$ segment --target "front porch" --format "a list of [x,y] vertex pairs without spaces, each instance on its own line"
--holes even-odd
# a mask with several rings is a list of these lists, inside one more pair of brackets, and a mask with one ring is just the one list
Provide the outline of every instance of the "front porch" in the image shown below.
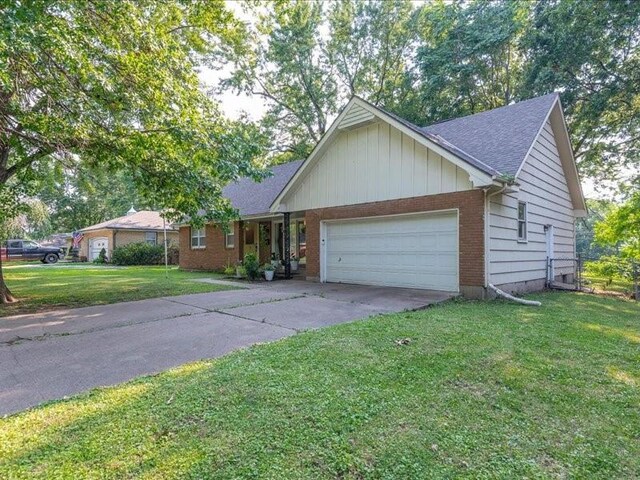
[[306,250],[306,226],[304,216],[300,214],[279,214],[271,216],[244,219],[238,223],[238,244],[239,260],[243,259],[246,254],[251,253],[255,254],[261,266],[270,262],[277,266],[276,276],[285,278],[298,277],[305,278],[306,263],[307,259]]

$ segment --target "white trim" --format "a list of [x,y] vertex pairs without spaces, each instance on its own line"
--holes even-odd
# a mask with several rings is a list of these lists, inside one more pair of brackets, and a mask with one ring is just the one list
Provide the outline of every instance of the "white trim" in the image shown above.
[[[528,212],[529,214],[528,202],[520,200],[517,200],[516,213],[516,217],[517,223],[516,227],[517,237],[517,242],[523,244],[528,243],[529,233],[529,229]],[[524,219],[520,219],[520,204],[524,205]],[[524,224],[524,237],[520,237],[520,224],[522,221]]]
[[519,167],[515,175],[515,178],[518,178],[524,166],[536,143],[546,124],[550,117],[552,111],[558,101],[558,97],[556,96],[543,121],[540,126]]
[[320,236],[319,240],[320,250],[319,254],[320,258],[320,283],[326,283],[326,263],[327,259],[326,250],[326,239],[327,227],[325,221],[320,221]]
[[[236,235],[235,226],[236,222],[234,221],[232,221],[227,224],[228,232],[223,231],[224,235],[224,248],[227,249],[234,249],[235,247]],[[233,242],[230,246],[228,240],[228,239],[230,235],[233,236]]]
[[470,181],[476,186],[489,185],[493,183],[493,177],[470,164],[465,160],[460,158],[391,117],[376,107],[357,97],[352,97],[314,148],[311,153],[288,182],[273,202],[270,209],[272,213],[282,212],[281,205],[284,198],[311,165],[319,158],[330,143],[329,139],[331,138],[349,109],[356,104],[362,107],[422,145],[432,150],[447,160],[470,174]]
[[[190,248],[194,250],[199,249],[206,249],[206,244],[206,227],[200,228],[196,228],[190,227],[190,238],[189,242],[190,244]],[[193,246],[193,241],[194,237],[198,239],[198,245]],[[202,231],[202,235],[198,235],[194,236],[194,232],[199,232]],[[203,243],[202,239],[205,239]]]
[[[586,216],[587,209],[582,188],[575,158],[573,151],[565,118],[560,100],[558,97],[557,105],[559,110],[564,136],[569,153],[571,161],[573,167],[572,172],[574,176],[574,181],[576,182],[581,204],[576,210],[577,212],[584,211]],[[553,129],[553,121],[552,124]]]
[[449,208],[445,209],[382,215],[374,215],[323,220],[320,221],[320,234],[319,243],[320,249],[319,253],[320,267],[320,283],[326,283],[327,239],[327,224],[348,223],[356,221],[365,221],[375,219],[396,218],[400,217],[434,215],[445,213],[451,213],[455,212],[456,216],[457,262],[457,289],[455,293],[460,293],[460,217],[459,208]]
[[[559,95],[557,95],[538,131],[515,175],[517,179],[537,142],[548,121],[551,125],[556,145],[560,159],[565,179],[567,183],[574,208],[574,212],[575,216],[580,217],[586,216],[587,211],[579,175],[577,169],[575,158],[571,144],[568,130]],[[570,174],[572,175],[567,175],[564,161],[562,161],[563,156],[558,145],[558,135],[554,126],[557,122],[554,121],[553,115],[556,108],[561,120],[562,136],[562,140],[565,144],[565,150],[568,151],[572,168]],[[573,182],[580,197],[576,199],[568,182]],[[575,205],[577,199],[580,205]]]

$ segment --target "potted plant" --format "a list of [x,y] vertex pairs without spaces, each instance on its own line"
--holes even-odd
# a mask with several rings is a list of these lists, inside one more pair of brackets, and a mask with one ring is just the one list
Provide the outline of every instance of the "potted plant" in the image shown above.
[[276,253],[272,253],[271,258],[271,264],[274,268],[274,270],[279,268],[280,264],[280,262]]
[[241,261],[237,261],[239,262],[236,262],[235,269],[236,278],[242,278],[246,273],[246,271],[243,266]]
[[266,281],[272,281],[274,277],[275,271],[275,267],[270,263],[266,263],[263,268]]
[[291,255],[290,260],[291,270],[293,271],[297,271],[299,267],[299,262],[295,254],[293,255]]

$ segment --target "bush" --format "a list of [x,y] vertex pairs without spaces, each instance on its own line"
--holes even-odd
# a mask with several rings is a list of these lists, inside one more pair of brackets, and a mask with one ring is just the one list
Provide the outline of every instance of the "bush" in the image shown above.
[[604,278],[606,282],[608,286],[613,282],[614,278],[619,278],[627,280],[633,280],[633,261],[629,259],[612,256],[602,256],[599,260],[587,262],[585,264],[585,273],[590,276]]
[[164,263],[164,249],[162,245],[154,245],[146,243],[131,243],[114,249],[112,255],[111,263],[118,265],[158,265]]
[[260,276],[260,265],[256,255],[252,253],[247,253],[244,258],[243,265],[246,271],[247,276],[249,280],[257,280]]

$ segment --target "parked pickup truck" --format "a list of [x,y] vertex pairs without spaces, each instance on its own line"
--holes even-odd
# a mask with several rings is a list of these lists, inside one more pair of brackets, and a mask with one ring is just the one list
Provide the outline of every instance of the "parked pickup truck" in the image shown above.
[[62,249],[55,247],[44,247],[33,241],[18,239],[9,239],[2,247],[1,252],[3,259],[15,260],[26,259],[38,259],[42,262],[52,264],[57,262],[63,255]]

